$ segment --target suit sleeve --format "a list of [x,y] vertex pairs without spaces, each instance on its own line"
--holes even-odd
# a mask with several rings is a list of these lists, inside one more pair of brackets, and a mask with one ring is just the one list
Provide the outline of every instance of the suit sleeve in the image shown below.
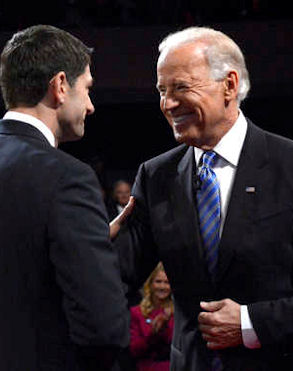
[[261,344],[261,346],[280,346],[285,351],[292,351],[293,331],[292,315],[293,313],[293,297],[275,300],[259,302],[248,305],[248,309],[251,321]]
[[57,186],[52,202],[48,223],[48,229],[50,258],[55,268],[57,282],[61,289],[63,297],[63,305],[69,326],[71,340],[92,359],[98,354],[98,349],[103,349],[103,354],[107,359],[111,359],[111,350],[126,346],[128,342],[128,327],[126,303],[123,293],[117,257],[110,245],[108,220],[98,180],[90,168],[83,164],[77,164],[74,172],[70,168],[64,173]]
[[147,188],[148,190],[144,165],[141,165],[137,174],[132,191],[132,194],[135,199],[135,208],[129,220],[128,226],[132,247],[132,251],[129,255],[130,258],[127,266],[121,268],[127,271],[121,273],[123,276],[127,276],[129,284],[134,290],[141,287],[144,282],[155,267],[159,260],[157,247],[153,237],[151,222],[149,198]]

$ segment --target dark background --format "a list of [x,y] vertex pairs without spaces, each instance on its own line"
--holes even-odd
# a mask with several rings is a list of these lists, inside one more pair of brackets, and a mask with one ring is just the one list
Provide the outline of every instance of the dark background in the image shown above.
[[[155,90],[157,49],[158,44],[167,34],[188,26],[199,25],[215,27],[231,36],[240,46],[244,52],[250,75],[252,87],[248,97],[241,107],[245,114],[262,128],[293,138],[292,108],[293,104],[293,16],[289,2],[263,0],[205,1],[173,0],[140,1],[128,0],[79,0],[36,2],[30,0],[16,5],[9,0],[0,0],[0,45],[1,49],[14,32],[33,24],[50,24],[63,28],[81,38],[87,45],[95,48],[93,67],[92,72],[96,82],[91,96],[97,111],[87,119],[85,136],[81,141],[61,145],[61,149],[88,163],[95,168],[105,189],[109,190],[115,179],[124,178],[133,181],[135,174],[140,163],[176,145],[171,130],[159,109],[159,97]],[[0,107],[0,114],[4,114],[5,110],[1,100]]]

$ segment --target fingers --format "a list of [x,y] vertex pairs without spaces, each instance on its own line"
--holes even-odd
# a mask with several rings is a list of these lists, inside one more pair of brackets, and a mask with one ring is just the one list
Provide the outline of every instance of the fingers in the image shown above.
[[213,350],[222,349],[235,346],[242,344],[241,324],[240,313],[240,305],[230,299],[224,299],[224,300],[208,302],[201,302],[200,305],[203,311],[199,313],[198,317],[199,329],[202,334],[203,339],[205,340],[208,348]]
[[219,336],[220,334],[220,329],[216,327],[211,326],[207,326],[201,325],[200,328],[201,334],[202,332],[202,337],[203,339],[206,343],[207,348],[214,350],[226,348],[223,342],[223,339]]
[[202,334],[203,339],[208,342],[211,341],[213,341],[217,335],[218,336],[220,334],[221,330],[219,327],[215,326],[204,325],[200,325],[199,328]]
[[156,333],[160,331],[160,330],[165,328],[166,327],[169,320],[169,318],[162,312],[156,316],[152,322],[153,332]]
[[[236,303],[229,299],[222,299],[224,300],[217,301],[205,302],[201,302],[200,305],[203,311],[199,313],[198,318],[199,324],[214,325],[218,326],[224,323],[228,323],[234,320],[234,318],[237,323],[240,319],[240,305]],[[236,310],[236,315],[235,313]]]
[[213,313],[205,312],[200,312],[198,316],[198,321],[200,325],[206,325],[208,326],[215,325],[217,321],[216,322],[216,317]]
[[116,237],[119,232],[120,229],[122,224],[123,224],[132,212],[135,204],[135,200],[133,196],[130,196],[129,202],[128,203],[124,208],[122,212],[113,220],[111,221],[109,225],[110,227],[110,238],[113,239]]
[[199,313],[198,318],[199,324],[208,325],[218,325],[218,318],[217,311],[221,310],[223,308],[224,304],[224,300],[222,301],[201,302],[200,304],[201,308],[205,311]]
[[172,313],[171,308],[167,307],[169,308],[165,308],[164,310],[165,316],[166,314],[167,319],[170,319]]
[[207,348],[213,350],[219,350],[227,348],[227,346],[220,343],[219,343],[212,341],[208,341],[206,344]]
[[121,214],[120,214],[122,218],[122,222],[124,222],[127,217],[131,214],[134,208],[135,202],[135,198],[132,196],[130,196],[130,198],[127,204]]
[[220,300],[222,301],[216,301],[206,302],[202,301],[200,304],[201,308],[209,312],[214,312],[221,309],[225,304],[225,300]]
[[132,213],[134,207],[135,201],[135,200],[133,196],[130,196],[130,198],[127,204],[122,211],[114,220],[120,225],[124,223],[129,215]]

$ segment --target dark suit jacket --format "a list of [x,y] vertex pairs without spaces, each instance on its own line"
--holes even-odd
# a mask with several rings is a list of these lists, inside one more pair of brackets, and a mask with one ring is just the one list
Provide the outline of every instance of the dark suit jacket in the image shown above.
[[[120,269],[121,273],[121,277],[123,284],[129,308],[139,304],[142,298],[141,295],[140,290],[136,288],[133,289],[133,285],[131,283],[131,273],[133,269],[130,264],[134,261],[133,256],[133,251],[132,240],[127,219],[121,227],[119,233],[113,241],[113,246],[117,253],[118,253]],[[107,204],[107,209],[110,221],[117,217],[118,213],[118,209],[117,205],[114,201]]]
[[107,215],[97,179],[90,167],[59,150],[51,147],[43,135],[31,125],[15,121],[0,121],[0,322],[0,371],[46,371],[105,370],[112,357],[112,351],[126,345],[128,340],[127,332],[126,306],[119,275],[117,258],[110,245]]
[[[172,371],[207,371],[209,354],[198,330],[197,316],[200,311],[199,302],[205,300],[230,298],[241,304],[248,304],[249,313],[256,332],[262,345],[261,350],[251,350],[241,346],[222,351],[221,355],[227,370],[273,370],[277,369],[292,370],[293,334],[293,247],[292,243],[293,221],[293,142],[264,131],[249,123],[248,130],[236,174],[220,244],[219,268],[215,283],[211,282],[203,257],[195,200],[196,194],[194,175],[196,171],[193,148],[182,145],[141,165],[134,185],[133,194],[136,199],[136,213],[133,218],[132,222],[136,240],[135,269],[133,276],[136,282],[147,276],[158,260],[163,261],[173,291],[175,304],[175,327],[171,355]],[[248,187],[254,187],[256,192],[250,192]]]

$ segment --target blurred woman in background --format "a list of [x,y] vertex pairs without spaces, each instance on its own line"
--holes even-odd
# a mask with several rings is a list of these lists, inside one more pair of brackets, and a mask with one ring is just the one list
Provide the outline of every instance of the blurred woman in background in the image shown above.
[[131,308],[131,322],[130,329],[131,333],[130,348],[131,353],[136,362],[136,371],[169,371],[170,365],[170,349],[172,338],[174,324],[173,313],[173,304],[171,294],[171,288],[162,263],[159,263],[148,279],[145,283],[143,289],[143,298],[140,304]]

